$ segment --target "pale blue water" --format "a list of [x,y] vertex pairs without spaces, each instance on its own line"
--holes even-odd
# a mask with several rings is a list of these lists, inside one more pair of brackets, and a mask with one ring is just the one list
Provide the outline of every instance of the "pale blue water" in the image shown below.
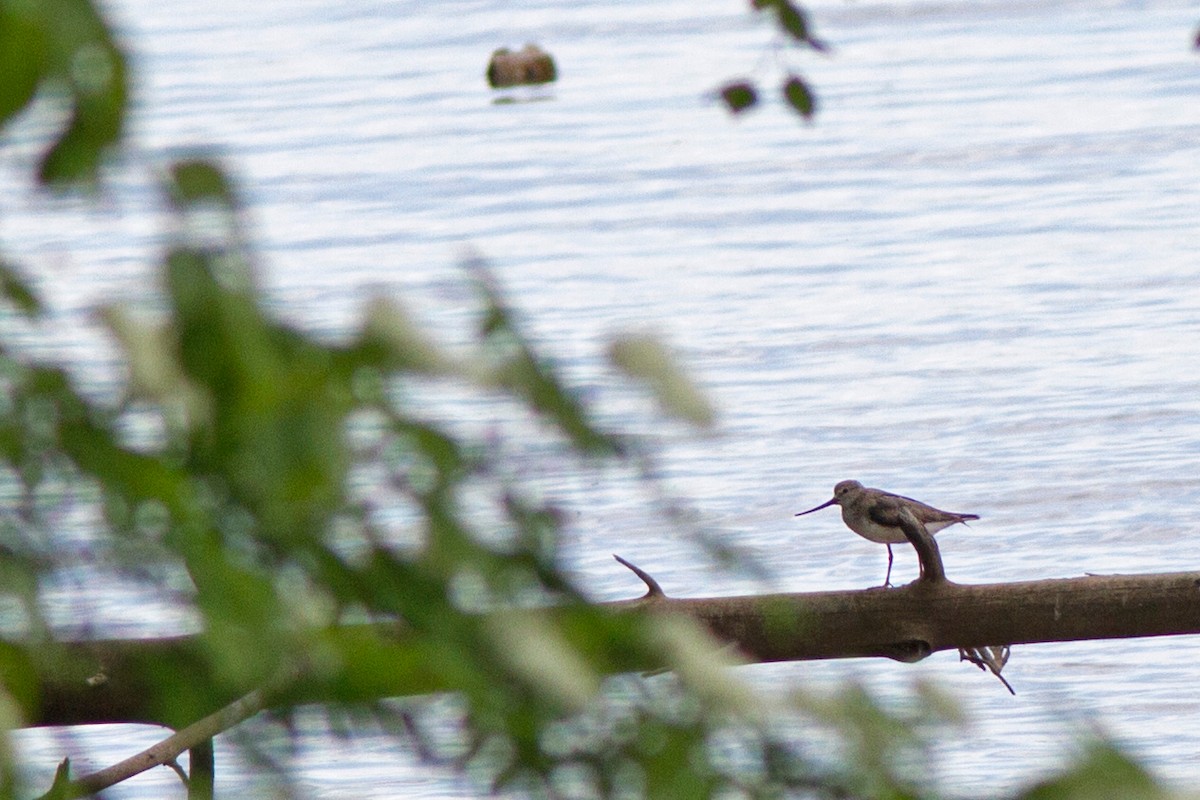
[[[67,323],[86,323],[89,308],[114,298],[148,297],[149,259],[162,239],[151,165],[187,144],[212,144],[240,173],[273,302],[288,317],[333,336],[350,329],[371,291],[399,292],[453,341],[471,320],[459,260],[468,246],[486,257],[536,332],[576,379],[620,409],[647,407],[615,390],[600,355],[613,331],[651,328],[667,335],[723,410],[719,436],[690,442],[671,433],[660,458],[669,485],[692,499],[699,525],[769,564],[772,590],[875,586],[885,566],[885,551],[848,533],[833,510],[797,521],[791,514],[828,499],[835,481],[850,477],[984,518],[940,536],[950,577],[967,583],[1200,567],[1200,265],[1195,248],[1200,191],[1200,56],[1188,48],[1200,15],[1197,3],[823,3],[812,8],[817,31],[835,47],[832,57],[786,56],[817,87],[822,107],[814,125],[803,125],[774,103],[733,122],[707,96],[721,81],[755,71],[772,85],[771,32],[738,2],[443,3],[117,2],[110,4],[140,55],[142,104],[134,125],[137,168],[117,178],[104,212],[0,197],[0,232],[10,253],[23,255]],[[777,665],[748,671],[773,683],[822,686],[856,675],[886,696],[903,699],[912,678],[930,679],[958,694],[975,722],[969,733],[938,745],[932,779],[950,796],[1001,795],[1065,760],[1077,725],[1099,723],[1167,778],[1200,787],[1200,705],[1193,690],[1198,641],[1191,638],[1019,647],[1007,670],[1018,696],[946,653],[914,666],[867,662]],[[760,592],[762,583],[719,573],[688,538],[648,519],[622,489],[542,474],[547,491],[579,511],[569,541],[570,564],[600,599],[628,597],[641,589],[609,556],[617,551],[654,573],[672,595]],[[304,787],[321,797],[464,797],[471,787],[397,757],[386,740],[339,748],[315,737],[296,761]],[[494,105],[482,74],[492,48],[537,40],[558,58],[561,80],[529,102]],[[44,347],[102,386],[111,354],[90,328],[64,327]],[[116,625],[155,624],[140,598],[114,592],[83,599]],[[134,752],[126,732],[78,732],[95,767]],[[175,781],[165,770],[118,795],[157,796]],[[31,151],[19,141],[3,155],[6,185]],[[63,748],[29,737],[49,775]],[[897,549],[897,577],[912,578],[916,559]],[[238,786],[238,772],[218,764],[222,785]]]

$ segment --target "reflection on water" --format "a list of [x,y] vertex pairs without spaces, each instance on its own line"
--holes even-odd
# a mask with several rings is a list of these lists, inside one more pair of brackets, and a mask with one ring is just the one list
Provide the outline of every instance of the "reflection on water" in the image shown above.
[[[334,335],[348,328],[368,292],[401,291],[451,340],[473,320],[456,262],[468,244],[486,255],[539,336],[590,394],[624,403],[599,359],[604,338],[619,328],[658,328],[675,340],[725,413],[719,438],[665,443],[661,468],[670,486],[693,499],[699,524],[769,565],[773,590],[871,586],[884,555],[830,518],[793,519],[846,477],[982,515],[981,521],[939,537],[950,577],[972,582],[1193,568],[1200,447],[1200,296],[1193,224],[1200,205],[1200,69],[1188,48],[1195,12],[1169,3],[1005,3],[819,4],[813,15],[834,56],[793,60],[819,90],[822,113],[807,127],[776,105],[731,123],[705,93],[758,64],[772,37],[735,2],[414,4],[331,6],[316,3],[164,4],[127,0],[112,4],[140,55],[145,106],[134,126],[138,149],[155,158],[186,143],[215,143],[242,174],[269,285],[281,314]],[[1181,639],[1019,647],[1007,669],[1018,696],[945,653],[916,666],[864,662],[755,666],[752,674],[822,686],[851,674],[900,699],[911,677],[930,678],[958,693],[976,721],[970,735],[938,745],[935,778],[949,795],[996,794],[1060,764],[1075,728],[1098,722],[1166,775],[1199,785],[1200,716],[1187,706],[1197,642]],[[151,174],[119,178],[103,211],[0,200],[7,247],[33,267],[62,317],[78,326],[102,299],[145,295],[151,255],[162,241]],[[761,591],[758,581],[718,573],[684,537],[649,529],[621,491],[546,475],[546,489],[577,510],[569,544],[570,563],[598,598],[628,597],[640,589],[609,553],[625,554],[678,595]],[[468,788],[357,749],[336,754],[339,772],[313,777],[317,795],[342,791],[348,774],[358,796],[463,796]],[[555,55],[561,74],[550,101],[493,105],[482,74],[492,49],[536,39]],[[51,345],[92,381],[108,381],[111,354],[88,330],[64,325]],[[102,756],[128,754],[125,739],[88,735]],[[897,551],[898,579],[915,576],[915,557]],[[316,743],[304,764],[336,757]]]

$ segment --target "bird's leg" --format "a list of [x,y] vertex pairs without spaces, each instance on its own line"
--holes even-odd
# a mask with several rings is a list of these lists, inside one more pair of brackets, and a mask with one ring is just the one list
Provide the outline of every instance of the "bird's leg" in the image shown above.
[[886,544],[888,553],[888,565],[883,588],[886,588],[890,586],[890,575],[893,564],[893,552],[890,543]]

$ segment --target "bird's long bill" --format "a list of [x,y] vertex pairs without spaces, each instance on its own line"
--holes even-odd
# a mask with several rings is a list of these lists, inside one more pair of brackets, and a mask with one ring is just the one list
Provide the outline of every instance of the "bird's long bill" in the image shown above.
[[823,509],[837,503],[837,499],[836,497],[816,507],[803,512],[799,512],[793,516],[802,516]]

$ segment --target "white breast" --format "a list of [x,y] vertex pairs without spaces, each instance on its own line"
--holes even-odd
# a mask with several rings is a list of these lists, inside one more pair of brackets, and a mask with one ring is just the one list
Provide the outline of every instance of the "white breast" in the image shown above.
[[[852,520],[844,507],[842,513],[843,520],[847,526],[856,533],[872,542],[890,544],[903,543],[908,540],[900,528],[883,526],[865,518]],[[932,533],[935,529],[930,526],[926,528]]]

